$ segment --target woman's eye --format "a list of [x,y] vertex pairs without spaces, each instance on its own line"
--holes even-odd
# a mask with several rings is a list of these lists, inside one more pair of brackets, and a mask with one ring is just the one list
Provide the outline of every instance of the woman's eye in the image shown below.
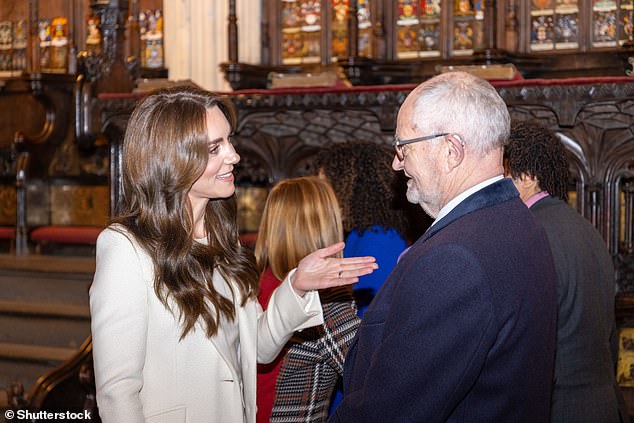
[[218,144],[215,145],[209,148],[209,154],[218,154],[220,147]]

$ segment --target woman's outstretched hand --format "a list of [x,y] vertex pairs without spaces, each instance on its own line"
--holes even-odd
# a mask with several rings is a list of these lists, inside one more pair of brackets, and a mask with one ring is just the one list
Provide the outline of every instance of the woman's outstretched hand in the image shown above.
[[291,282],[293,288],[298,295],[302,296],[308,291],[322,289],[337,286],[351,284],[357,282],[359,277],[371,273],[379,267],[372,256],[361,257],[339,258],[329,257],[343,250],[345,244],[342,242],[315,251],[302,259],[299,264]]

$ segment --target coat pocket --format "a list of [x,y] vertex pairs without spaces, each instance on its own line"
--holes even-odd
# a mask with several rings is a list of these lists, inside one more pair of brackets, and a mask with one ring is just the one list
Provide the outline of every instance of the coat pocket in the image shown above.
[[186,406],[178,406],[156,412],[145,418],[146,423],[186,423]]

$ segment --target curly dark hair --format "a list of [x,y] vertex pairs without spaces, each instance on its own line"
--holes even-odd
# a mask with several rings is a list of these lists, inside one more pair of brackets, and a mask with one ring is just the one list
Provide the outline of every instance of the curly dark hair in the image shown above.
[[534,121],[512,122],[509,141],[504,150],[504,157],[505,169],[514,179],[523,174],[536,178],[541,189],[546,191],[552,196],[567,201],[569,173],[568,162],[564,146],[554,132]]
[[399,200],[399,184],[403,185],[396,172],[391,169],[393,150],[387,146],[383,146],[374,142],[353,140],[329,145],[322,148],[315,157],[315,164],[317,169],[324,172],[333,187],[342,210],[343,229],[347,233],[356,229],[361,233],[375,225],[380,226],[384,229],[395,228],[403,237],[407,229],[406,224],[406,216]]

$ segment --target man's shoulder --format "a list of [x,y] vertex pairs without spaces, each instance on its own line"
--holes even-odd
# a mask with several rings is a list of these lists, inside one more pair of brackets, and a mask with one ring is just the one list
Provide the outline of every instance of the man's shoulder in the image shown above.
[[571,228],[575,228],[598,234],[598,232],[594,226],[576,210],[571,206],[565,202],[559,199],[551,197],[546,197],[533,205],[530,209],[531,212],[538,222],[548,231],[567,231]]

